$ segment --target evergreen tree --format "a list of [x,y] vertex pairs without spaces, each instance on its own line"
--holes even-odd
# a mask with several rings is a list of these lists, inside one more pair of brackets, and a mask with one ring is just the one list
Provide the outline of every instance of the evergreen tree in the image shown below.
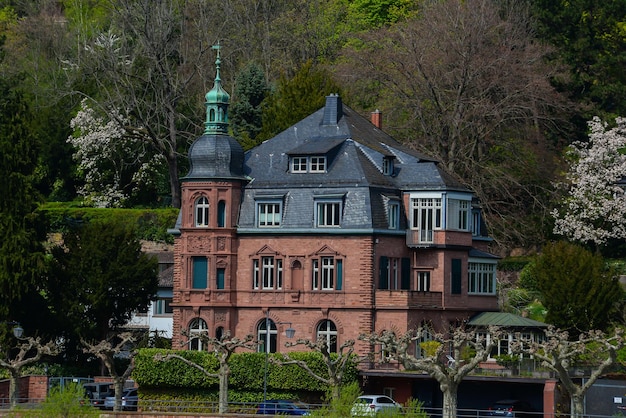
[[281,75],[276,88],[265,100],[263,106],[263,127],[257,139],[261,142],[270,138],[324,106],[326,96],[333,93],[340,93],[340,88],[332,79],[329,73],[323,69],[314,67],[312,61],[307,61],[292,78],[288,78],[285,74]]
[[25,295],[36,290],[44,267],[44,253],[42,244],[45,239],[45,227],[41,214],[37,211],[40,198],[33,185],[34,174],[38,153],[38,142],[29,125],[31,114],[21,93],[15,88],[19,81],[0,78],[0,179],[0,255],[0,319],[11,316],[14,321],[19,314],[14,309]]
[[261,105],[268,91],[268,85],[262,70],[256,63],[250,64],[239,73],[236,79],[235,95],[236,100],[232,105],[230,109],[229,116],[230,122],[235,136],[240,142],[245,150],[249,149],[258,144],[255,140],[262,127],[262,110]]
[[548,311],[545,321],[567,332],[575,338],[582,332],[597,329],[607,330],[612,316],[616,311],[617,302],[624,298],[624,293],[619,283],[618,278],[614,271],[607,266],[603,258],[598,254],[594,254],[580,246],[564,242],[557,242],[545,246],[541,254],[537,257],[534,268],[538,288],[542,296],[542,302]]
[[145,310],[155,297],[158,285],[157,261],[143,252],[132,226],[106,221],[98,222],[92,221],[82,225],[75,226],[63,234],[63,243],[52,249],[53,258],[49,286],[47,291],[58,322],[67,333],[69,338],[78,336],[86,340],[105,340],[110,330],[123,326],[130,319],[133,312]]

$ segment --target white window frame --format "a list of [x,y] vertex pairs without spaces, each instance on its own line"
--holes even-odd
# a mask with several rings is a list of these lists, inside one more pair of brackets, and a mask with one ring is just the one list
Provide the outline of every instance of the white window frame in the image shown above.
[[337,337],[338,335],[337,328],[333,321],[327,319],[319,323],[317,329],[317,339],[324,338],[326,342],[329,354],[338,351]]
[[208,336],[208,326],[205,320],[201,318],[197,317],[192,320],[189,325],[189,349],[197,351],[203,351],[208,348],[204,346],[204,340],[199,336],[204,335]]
[[452,198],[448,198],[447,204],[448,220],[447,229],[452,230],[469,231],[470,227],[470,221],[471,201],[469,200]]
[[417,291],[428,292],[430,292],[431,278],[431,272],[429,271],[418,271],[417,274]]
[[496,295],[496,262],[484,260],[485,259],[474,259],[470,258],[468,261],[468,294],[477,295]]
[[392,229],[395,230],[399,229],[400,210],[400,206],[399,202],[395,201],[389,201],[388,204],[388,229]]
[[209,210],[210,206],[208,198],[205,196],[200,196],[196,201],[194,206],[195,214],[194,219],[195,217],[195,227],[209,227]]
[[325,173],[326,171],[326,157],[324,156],[313,156],[309,157],[309,171],[312,173]]
[[440,195],[439,197],[411,197],[412,214],[411,221],[411,229],[419,230],[419,241],[423,243],[434,243],[434,230],[442,230],[443,208],[442,199]]
[[318,259],[313,259],[313,266],[312,271],[313,275],[312,282],[312,286],[313,290],[335,290],[336,280],[336,270],[335,272],[336,261],[334,257],[323,256]]
[[291,172],[294,173],[306,173],[308,169],[308,161],[307,157],[298,156],[296,157],[292,157],[291,162]]
[[282,201],[267,201],[265,202],[257,202],[257,226],[260,228],[265,228],[280,227],[282,220]]
[[272,256],[263,256],[253,260],[253,290],[278,290],[283,288],[283,260]]
[[316,227],[323,228],[335,228],[341,226],[342,216],[342,204],[341,200],[315,200],[315,219]]

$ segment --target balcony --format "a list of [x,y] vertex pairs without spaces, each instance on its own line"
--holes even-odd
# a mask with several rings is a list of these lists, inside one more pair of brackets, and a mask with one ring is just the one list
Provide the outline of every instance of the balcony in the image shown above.
[[443,297],[442,292],[424,292],[405,290],[376,290],[375,295],[375,303],[377,307],[387,307],[426,308],[440,308],[443,306],[442,299]]

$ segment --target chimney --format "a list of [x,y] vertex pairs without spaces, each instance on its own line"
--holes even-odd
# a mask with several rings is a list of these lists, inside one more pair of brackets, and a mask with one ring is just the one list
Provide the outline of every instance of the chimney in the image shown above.
[[375,111],[371,113],[371,123],[379,129],[382,129],[382,113],[380,110],[376,109]]
[[342,102],[340,96],[337,94],[331,94],[326,97],[326,101],[324,109],[323,120],[322,125],[337,125],[343,114],[342,109]]

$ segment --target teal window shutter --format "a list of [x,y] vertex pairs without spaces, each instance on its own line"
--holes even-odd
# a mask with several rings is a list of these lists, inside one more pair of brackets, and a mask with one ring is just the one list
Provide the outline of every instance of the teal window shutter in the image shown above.
[[193,257],[192,260],[193,273],[192,282],[192,288],[197,289],[207,289],[208,265],[208,260],[204,257]]
[[336,284],[336,290],[342,290],[342,260],[335,260],[336,264],[336,270],[337,276],[336,274],[337,279]]
[[217,269],[216,282],[216,288],[219,289],[224,289],[225,287],[225,269],[223,268],[219,268]]
[[401,258],[401,290],[410,290],[411,286],[410,287],[411,281],[411,273],[410,258]]
[[226,204],[223,200],[218,202],[218,227],[225,227],[226,208]]
[[461,294],[462,278],[461,280],[462,266],[462,259],[452,259],[451,272],[451,294]]

